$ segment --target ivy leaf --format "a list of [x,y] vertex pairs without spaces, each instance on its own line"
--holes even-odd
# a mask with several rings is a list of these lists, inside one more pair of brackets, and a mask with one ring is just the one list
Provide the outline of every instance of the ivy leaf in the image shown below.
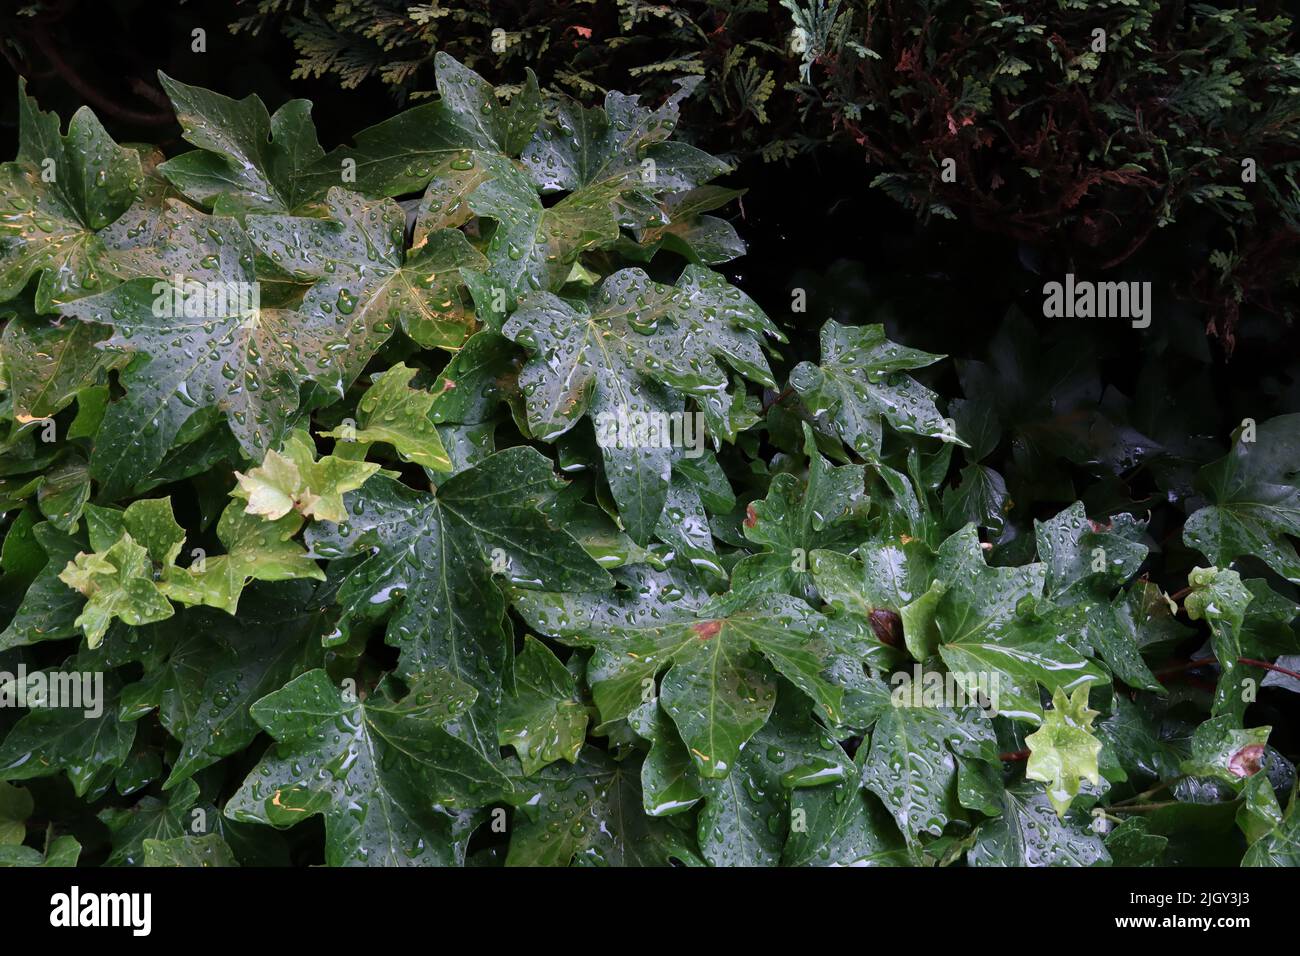
[[341,628],[348,629],[353,622],[391,613],[387,640],[401,649],[399,673],[410,676],[443,667],[484,693],[496,689],[505,660],[504,599],[492,579],[494,563],[503,575],[518,583],[564,590],[593,590],[610,586],[610,579],[567,534],[550,526],[538,507],[554,492],[555,480],[548,461],[532,448],[516,447],[497,453],[446,480],[432,494],[416,492],[385,476],[376,476],[345,498],[352,520],[335,527],[312,525],[306,538],[314,554],[333,559],[359,554],[367,555],[340,588]]
[[[782,855],[782,866],[900,866],[908,863],[904,842],[893,822],[873,794],[862,789],[855,780],[831,786],[795,790],[791,796],[791,827]],[[859,752],[864,760],[868,752],[864,746]]]
[[155,647],[171,634],[174,643],[164,662],[146,667],[145,678],[123,690],[121,710],[124,719],[137,719],[157,707],[162,725],[181,744],[163,789],[177,788],[196,772],[248,746],[260,730],[249,714],[249,706],[297,673],[321,663],[320,635],[331,626],[316,605],[320,598],[306,583],[287,593],[264,588],[249,595],[238,619],[201,608],[185,611],[147,634]]
[[602,751],[585,748],[574,766],[554,765],[543,769],[532,781],[537,793],[516,812],[506,864],[510,866],[565,866],[571,864],[593,866],[667,866],[674,860],[694,865],[700,862],[689,835],[669,822],[648,817],[643,812],[639,778],[639,760],[633,758],[617,763]]
[[118,245],[115,236],[102,236],[97,233],[113,222],[132,204],[145,178],[137,151],[116,145],[90,109],[83,107],[72,118],[66,136],[60,134],[60,121],[54,113],[42,113],[19,78],[19,148],[17,161],[0,166],[0,302],[16,297],[34,274],[41,273],[35,297],[36,312],[50,312],[58,305],[102,288],[131,271],[117,261]]
[[1300,536],[1300,424],[1300,414],[1275,417],[1259,425],[1253,441],[1243,441],[1240,434],[1228,455],[1203,469],[1198,479],[1212,503],[1191,515],[1184,526],[1184,542],[1205,554],[1215,565],[1226,566],[1244,555],[1253,555],[1293,583],[1300,583],[1300,558],[1288,536]]
[[775,387],[760,345],[763,332],[778,335],[768,319],[748,298],[718,277],[692,266],[687,268],[674,287],[656,283],[640,269],[625,269],[607,278],[588,303],[575,305],[547,292],[531,296],[504,326],[503,333],[532,353],[519,378],[527,409],[528,427],[536,438],[550,441],[570,430],[584,414],[596,420],[607,477],[626,530],[636,543],[644,545],[654,531],[669,491],[671,450],[658,441],[618,441],[619,421],[663,421],[683,413],[679,391],[696,397],[715,437],[735,440],[726,416],[730,398],[726,373],[718,364],[719,357],[749,379]]
[[823,786],[852,780],[857,769],[841,749],[811,718],[811,706],[797,695],[791,695],[788,685],[781,690],[772,720],[759,730],[742,751],[737,764],[725,778],[700,780],[705,802],[698,819],[698,838],[702,855],[713,866],[775,866],[779,861],[788,836],[791,793],[800,788]]
[[234,472],[239,486],[230,494],[247,502],[245,512],[272,521],[278,521],[293,512],[305,517],[337,523],[346,519],[342,494],[360,488],[368,478],[380,470],[380,465],[331,456],[316,459],[314,445],[305,431],[294,431],[285,441],[282,452],[269,451],[260,466],[250,469],[247,474]]
[[603,107],[585,108],[573,100],[563,96],[521,155],[522,164],[542,192],[612,190],[618,194],[617,213],[619,224],[630,228],[655,224],[660,218],[654,194],[688,190],[729,170],[730,166],[684,143],[667,142],[676,125],[681,101],[690,93],[693,83],[683,83],[659,108],[652,110],[640,106],[636,97],[614,92],[607,93]]
[[1242,866],[1261,867],[1300,867],[1300,813],[1297,809],[1300,804],[1293,795],[1279,824],[1253,843],[1246,852],[1242,862]]
[[845,326],[830,320],[821,329],[821,364],[802,362],[791,371],[790,384],[814,416],[827,416],[841,439],[863,457],[875,461],[880,453],[883,420],[901,432],[929,437],[964,445],[934,405],[936,395],[903,372],[932,364],[944,357],[894,344],[885,338],[883,325]]
[[1244,715],[1246,704],[1239,690],[1246,671],[1238,659],[1243,656],[1242,631],[1248,605],[1254,601],[1254,595],[1244,584],[1236,570],[1196,567],[1188,575],[1190,592],[1183,602],[1190,621],[1205,619],[1211,629],[1213,649],[1221,667],[1212,712],[1215,716],[1225,713],[1235,714],[1239,721]]
[[815,547],[829,551],[852,549],[866,534],[862,519],[868,502],[864,485],[864,466],[855,465],[832,466],[818,451],[811,427],[803,425],[804,451],[809,461],[806,480],[785,472],[773,477],[765,499],[751,502],[743,525],[745,537],[766,547],[764,552],[742,558],[734,567],[732,589],[740,593],[787,592],[812,600],[815,595],[808,557]]
[[66,835],[50,839],[44,853],[25,846],[0,846],[0,867],[48,867],[69,868],[77,866],[81,851],[81,845],[74,837]]
[[1063,818],[1074,796],[1078,794],[1082,779],[1096,785],[1101,782],[1097,759],[1103,745],[1091,732],[1093,720],[1099,712],[1088,709],[1089,685],[1080,685],[1067,697],[1063,690],[1056,688],[1053,695],[1053,709],[1047,713],[1039,729],[1025,738],[1030,754],[1026,768],[1026,778],[1046,783],[1048,796],[1059,817]]
[[701,186],[694,189],[667,197],[663,204],[668,224],[648,227],[640,236],[640,254],[649,259],[660,247],[679,254],[691,262],[712,265],[728,262],[745,254],[746,246],[730,222],[719,217],[702,215],[742,196],[745,191],[715,186]]
[[694,620],[629,627],[615,626],[586,635],[582,642],[598,648],[587,669],[594,699],[604,721],[620,719],[641,703],[659,672],[668,667],[660,688],[659,701],[677,727],[702,777],[715,779],[727,776],[746,742],[767,722],[775,702],[777,672],[784,676],[826,712],[831,720],[838,720],[844,691],[827,677],[836,649],[826,637],[830,624],[800,600],[784,595],[766,595],[730,609],[715,605],[701,609]]
[[[74,707],[36,707],[29,710],[10,730],[0,747],[0,781],[20,781],[66,773],[76,795],[94,801],[111,786],[115,774],[130,752],[136,733],[136,724],[120,721],[116,707],[122,684],[114,672],[103,673],[102,694],[100,685],[95,685],[93,695],[86,691],[83,677],[81,683],[85,710]],[[63,674],[95,674],[98,668],[83,652],[81,656],[70,658],[54,669]]]
[[342,427],[324,434],[337,439],[367,443],[387,443],[395,449],[403,461],[413,462],[435,471],[452,471],[452,465],[430,414],[436,397],[427,391],[408,387],[417,370],[398,363],[385,372],[374,377],[372,384],[359,401],[356,428]]
[[[1021,602],[1040,598],[1047,568],[1037,563],[1017,568],[988,567],[973,527],[969,526],[946,539],[939,551],[934,573],[947,587],[936,609],[935,624],[940,636],[939,655],[969,695],[980,691],[990,695],[1000,714],[1038,724],[1043,714],[1037,687],[1070,691],[1084,683],[1107,681],[1107,674],[1068,643],[1067,635],[1077,633],[1073,617],[1057,613],[1036,621],[1018,619],[1017,609]],[[984,674],[997,681],[995,687],[980,688],[974,680]]]
[[97,382],[111,369],[123,363],[124,356],[96,347],[108,337],[103,330],[93,325],[67,321],[57,324],[38,317],[14,316],[6,323],[0,341],[0,348],[13,402],[12,413],[14,420],[21,424],[48,419],[70,404],[82,389]]
[[83,543],[78,538],[59,532],[50,522],[40,522],[32,528],[33,537],[44,556],[44,563],[28,587],[12,619],[0,635],[0,651],[40,642],[71,637],[78,632],[77,619],[83,606],[83,597],[76,591],[69,588],[60,578],[61,573],[83,548]]
[[947,586],[933,579],[934,555],[924,543],[914,540],[891,539],[884,541],[867,541],[857,548],[857,558],[831,551],[815,550],[810,555],[814,581],[822,599],[833,607],[869,621],[880,621],[880,612],[899,616],[905,646],[916,661],[923,661],[936,654],[939,638],[934,622],[935,609]]
[[557,290],[562,286],[582,251],[612,245],[619,236],[619,225],[613,208],[620,192],[609,185],[591,187],[571,194],[546,208],[532,183],[513,165],[498,158],[481,159],[489,177],[473,191],[468,203],[474,214],[496,220],[499,224],[487,247],[486,281],[495,289],[500,288],[513,300],[535,290]]
[[870,751],[861,768],[862,785],[880,798],[911,845],[925,834],[936,836],[960,813],[956,792],[959,759],[999,760],[992,724],[971,707],[962,711],[941,708],[894,706],[885,710],[872,731]]
[[1261,770],[1267,741],[1272,728],[1267,726],[1246,729],[1237,726],[1234,716],[1226,714],[1214,717],[1198,725],[1191,738],[1191,753],[1181,768],[1184,773],[1217,779],[1239,789],[1247,779]]
[[162,461],[198,408],[218,408],[246,454],[257,461],[278,444],[289,415],[298,403],[297,385],[322,368],[315,349],[328,356],[332,347],[330,335],[295,311],[259,308],[250,245],[235,220],[214,218],[187,239],[195,253],[209,251],[194,272],[184,271],[188,296],[179,302],[168,284],[137,277],[106,293],[79,300],[64,307],[63,312],[78,319],[112,327],[113,335],[102,346],[132,352],[132,361],[120,376],[127,396],[110,404],[97,437],[90,468],[105,498],[117,498],[147,477]]
[[1148,822],[1139,816],[1128,818],[1105,837],[1105,846],[1112,859],[1112,864],[1117,867],[1154,866],[1160,865],[1169,843],[1168,838],[1150,831]]
[[28,789],[13,786],[0,781],[0,847],[16,846],[24,842],[26,834],[26,822],[31,815],[34,807],[34,801]]
[[456,865],[463,864],[465,833],[462,822],[432,807],[423,793],[427,771],[407,753],[403,732],[407,720],[431,719],[445,723],[464,711],[474,700],[473,690],[449,675],[432,673],[412,686],[408,695],[398,698],[387,684],[381,685],[370,699],[360,702],[339,691],[323,670],[312,670],[251,705],[252,718],[277,741],[226,806],[224,814],[232,820],[288,827],[311,815],[323,815],[325,823],[328,865]]
[[60,580],[86,597],[86,604],[74,623],[86,634],[88,646],[93,649],[100,644],[112,620],[117,618],[133,627],[166,619],[175,612],[153,575],[153,566],[147,549],[135,541],[129,533],[124,534],[105,551],[87,554],[81,551],[60,574]]
[[109,807],[99,813],[100,820],[110,830],[113,850],[105,862],[106,866],[138,866],[144,863],[144,843],[148,840],[167,840],[187,836],[192,810],[198,802],[200,795],[198,785],[189,780],[185,785],[173,791],[167,803],[148,795],[130,808]]
[[1089,818],[1078,810],[1063,816],[1058,814],[1046,795],[1030,784],[1023,783],[1003,791],[1001,815],[981,824],[968,855],[970,866],[1082,866],[1105,865],[1111,861],[1103,840],[1091,829]]
[[357,189],[368,196],[395,196],[424,189],[427,183],[431,195],[466,195],[476,184],[475,168],[479,160],[499,154],[517,156],[534,132],[540,116],[540,98],[536,80],[531,73],[508,107],[499,102],[488,83],[441,51],[434,57],[435,77],[441,98],[405,111],[356,134],[353,146],[339,147],[314,166],[312,180],[322,189],[338,184],[345,162],[354,164]]
[[703,796],[691,756],[670,718],[660,706],[657,697],[630,712],[628,721],[638,735],[650,742],[650,748],[643,761],[641,769],[641,780],[644,810],[649,816],[658,817],[683,813],[699,802]]
[[373,353],[390,337],[399,323],[409,336],[425,347],[458,349],[473,330],[473,308],[460,292],[460,268],[486,268],[486,261],[457,230],[440,230],[417,253],[404,253],[404,212],[391,200],[371,201],[335,186],[325,198],[329,219],[253,215],[247,218],[250,240],[276,267],[298,281],[314,282],[298,309],[313,327],[334,329],[344,339],[324,351],[330,358],[325,384],[341,389],[353,381]]
[[272,522],[248,514],[239,502],[231,502],[223,512],[217,527],[217,536],[227,553],[203,558],[184,569],[172,565],[163,568],[162,593],[173,600],[192,605],[201,604],[221,609],[232,615],[237,613],[241,593],[251,580],[282,581],[304,578],[322,580],[325,576],[300,543],[292,539],[302,525],[302,518],[296,513]]
[[502,746],[513,746],[521,760],[525,775],[531,776],[548,764],[561,759],[574,763],[586,737],[587,713],[580,700],[574,678],[546,646],[532,637],[526,637],[523,649],[515,659],[514,670],[515,691],[504,698],[499,719],[499,741]]
[[188,198],[220,215],[240,215],[251,212],[289,212],[320,198],[323,191],[305,175],[323,155],[310,115],[311,103],[302,99],[289,101],[271,117],[261,99],[254,94],[237,101],[220,94],[176,81],[159,71],[160,80],[173,105],[185,139],[199,149],[163,163],[158,170]]
[[149,839],[143,840],[144,867],[237,867],[239,864],[229,846],[219,833],[210,833],[201,836],[189,835],[163,840]]
[[1047,522],[1034,521],[1039,558],[1048,566],[1044,592],[1056,605],[1081,607],[1086,619],[1084,636],[1115,674],[1131,686],[1164,694],[1164,690],[1141,657],[1137,631],[1121,599],[1112,600],[1113,591],[1137,572],[1149,549],[1139,541],[1146,525],[1127,515],[1116,515],[1103,525],[1088,519],[1082,502],[1077,502]]

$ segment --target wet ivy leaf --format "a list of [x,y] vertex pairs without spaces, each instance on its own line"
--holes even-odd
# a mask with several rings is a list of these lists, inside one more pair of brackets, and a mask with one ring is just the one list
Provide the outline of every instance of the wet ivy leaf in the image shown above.
[[[827,677],[835,649],[826,637],[828,622],[797,598],[767,594],[738,608],[702,607],[694,620],[646,626],[600,628],[582,638],[597,649],[588,667],[588,678],[602,719],[607,722],[627,715],[653,692],[655,677],[667,667],[659,693],[660,703],[674,721],[702,777],[716,779],[728,776],[746,742],[766,723],[776,700],[776,673],[783,675],[836,720],[845,693]],[[711,609],[722,612],[720,617],[709,616]]]
[[495,157],[478,161],[485,167],[487,178],[475,188],[468,201],[474,214],[495,220],[498,224],[487,247],[486,283],[510,302],[535,290],[559,291],[583,251],[613,245],[620,234],[614,207],[620,191],[607,183],[570,194],[551,206],[545,207],[532,182],[512,164]]
[[174,107],[184,138],[199,149],[163,163],[159,170],[183,195],[220,215],[240,215],[250,212],[289,212],[320,198],[324,191],[304,174],[323,156],[310,115],[310,101],[291,100],[270,116],[261,99],[253,94],[238,101],[214,92],[182,83],[160,72],[159,78]]
[[324,815],[327,838],[327,862],[331,865],[460,865],[468,834],[456,818],[434,808],[423,794],[424,768],[406,753],[402,734],[405,721],[429,717],[447,722],[473,703],[474,691],[449,675],[431,674],[413,685],[406,697],[398,697],[384,684],[364,703],[335,687],[323,670],[312,670],[252,705],[252,718],[277,741],[225,807],[225,815],[235,821],[267,823],[279,827],[291,826],[308,816]]
[[1004,477],[993,469],[976,463],[965,466],[961,471],[958,483],[944,491],[943,499],[944,519],[948,527],[960,527],[968,523],[990,530],[994,534],[1000,534],[1005,526],[1007,512],[1010,508],[1010,499]]
[[[979,691],[992,698],[1000,714],[1038,724],[1043,715],[1037,687],[1072,691],[1079,685],[1108,680],[1105,672],[1070,645],[1067,638],[1074,630],[1071,617],[1055,615],[1034,622],[1017,618],[1019,604],[1040,598],[1047,570],[1042,563],[1010,568],[988,567],[973,527],[968,526],[946,540],[939,550],[934,575],[947,586],[937,606],[935,621],[941,640],[938,653],[970,696]],[[981,674],[996,682],[996,688],[978,686]]]
[[860,786],[861,769],[868,757],[869,747],[861,746],[854,764],[858,770],[850,780],[826,786],[797,789],[791,793],[790,830],[782,855],[782,864],[792,866],[902,866],[909,862],[903,837],[878,799]]
[[1240,728],[1232,716],[1224,714],[1199,724],[1191,738],[1191,753],[1182,765],[1183,772],[1197,776],[1214,778],[1230,785],[1235,789],[1240,789],[1248,779],[1261,771],[1271,727]]
[[298,309],[310,327],[329,330],[335,341],[321,343],[327,374],[317,379],[338,389],[352,382],[373,354],[399,326],[421,346],[458,349],[473,331],[473,308],[460,292],[460,268],[486,269],[487,262],[459,231],[447,229],[434,234],[417,252],[404,252],[404,212],[391,200],[371,201],[339,187],[331,187],[325,201],[329,219],[254,215],[247,218],[250,241],[279,269],[296,280],[313,283]]
[[1135,815],[1120,824],[1105,837],[1105,846],[1112,859],[1112,865],[1119,867],[1150,866],[1160,865],[1169,842],[1167,838],[1149,831],[1147,821]]
[[203,634],[203,641],[197,645],[182,641],[169,657],[166,670],[154,684],[164,725],[181,746],[163,786],[165,790],[177,787],[198,771],[248,747],[260,729],[250,714],[250,705],[283,685],[294,675],[321,663],[320,635],[323,629],[320,612],[308,603],[266,608],[265,596],[237,620],[200,609],[179,615],[177,624]]
[[82,457],[74,455],[50,470],[37,493],[37,503],[42,514],[59,530],[71,533],[78,526],[82,512],[90,496],[90,479],[87,464]]
[[450,471],[453,467],[429,412],[436,399],[431,393],[408,386],[417,371],[400,363],[375,378],[358,403],[358,419],[354,426],[346,425],[326,434],[339,440],[366,443],[384,443],[390,445],[403,461],[410,461],[436,471]]
[[872,730],[869,754],[861,766],[862,785],[879,797],[910,844],[927,834],[937,836],[961,812],[956,797],[958,761],[968,759],[999,760],[992,724],[972,708],[961,711],[942,708],[895,706],[885,711]]
[[934,555],[924,543],[914,540],[865,541],[857,549],[857,558],[831,551],[816,550],[810,553],[810,562],[814,581],[822,599],[833,607],[868,621],[879,620],[879,612],[897,615],[907,650],[919,662],[936,654],[939,637],[934,624],[935,609],[947,585],[933,579]]
[[92,649],[98,646],[112,621],[117,618],[134,627],[166,619],[175,611],[153,576],[154,570],[148,551],[125,531],[122,536],[104,551],[92,553],[81,552],[68,564],[60,575],[60,580],[86,597],[86,603],[75,622],[85,633],[88,645]]
[[578,691],[573,677],[545,645],[532,637],[526,637],[523,649],[514,660],[514,691],[504,697],[499,718],[499,741],[502,746],[513,746],[520,758],[525,774],[530,776],[546,765],[561,759],[574,763],[586,737],[587,715],[585,707],[577,697]]
[[883,420],[899,431],[963,444],[935,406],[935,394],[904,373],[908,370],[925,367],[944,357],[901,346],[886,340],[883,325],[848,327],[831,320],[821,330],[821,364],[801,363],[791,372],[790,383],[813,415],[827,416],[844,442],[864,457],[874,461],[880,453]]
[[0,650],[69,637],[78,633],[77,620],[85,600],[79,593],[68,588],[59,575],[82,548],[82,542],[75,537],[60,533],[50,522],[40,522],[32,528],[33,537],[45,557],[43,565],[28,587],[12,619],[0,635]]
[[587,304],[575,305],[546,292],[529,298],[504,326],[503,333],[532,353],[520,376],[530,431],[539,439],[554,440],[588,414],[595,421],[609,483],[626,530],[637,543],[644,544],[652,533],[667,500],[672,450],[662,434],[674,419],[683,422],[682,392],[696,398],[716,439],[735,440],[726,420],[728,379],[719,358],[753,381],[775,387],[761,348],[763,334],[777,334],[770,322],[742,292],[696,267],[688,267],[674,287],[654,282],[640,269],[625,269],[608,278]]
[[1196,567],[1188,575],[1190,591],[1183,604],[1191,621],[1204,619],[1210,627],[1213,647],[1222,671],[1215,692],[1213,715],[1231,713],[1240,721],[1244,715],[1246,702],[1240,690],[1241,682],[1249,673],[1238,659],[1243,656],[1242,630],[1248,605],[1254,601],[1254,595],[1243,583],[1239,574],[1229,569]]
[[1300,560],[1289,537],[1300,535],[1300,415],[1282,415],[1260,424],[1252,442],[1237,436],[1230,454],[1202,470],[1199,480],[1212,503],[1191,515],[1184,526],[1184,541],[1190,546],[1198,549],[1217,565],[1228,565],[1243,555],[1255,555],[1292,583],[1300,583]]
[[61,135],[58,115],[41,112],[20,78],[19,87],[19,148],[17,160],[0,166],[0,302],[14,298],[34,275],[41,274],[35,296],[36,312],[50,312],[56,305],[96,292],[132,271],[118,263],[116,236],[98,234],[129,208],[144,180],[140,156],[134,149],[117,146],[88,107],[82,107],[72,118],[66,135]]
[[1131,686],[1160,693],[1165,692],[1141,656],[1138,633],[1131,616],[1113,592],[1137,572],[1149,549],[1139,541],[1145,525],[1128,515],[1118,515],[1101,524],[1088,519],[1082,502],[1077,502],[1051,520],[1035,523],[1038,554],[1048,568],[1044,593],[1058,605],[1082,607],[1086,622],[1084,636],[1113,672]]
[[143,863],[145,867],[231,867],[239,865],[232,851],[220,834],[212,833],[204,835],[175,837],[166,840],[148,839],[143,841],[144,858]]
[[737,764],[725,778],[700,780],[705,800],[698,819],[698,838],[702,855],[713,866],[775,866],[780,860],[789,835],[791,794],[805,788],[822,788],[856,781],[857,768],[833,739],[812,720],[812,706],[787,685],[781,688],[773,716],[742,749]]
[[53,670],[73,676],[70,686],[83,706],[33,707],[14,725],[0,745],[0,781],[21,781],[66,773],[77,796],[96,799],[108,789],[119,765],[125,761],[135,737],[136,725],[118,719],[117,702],[122,685],[115,673],[103,674],[101,686],[93,662],[81,656],[70,658]]
[[1047,713],[1039,729],[1025,738],[1030,753],[1026,769],[1026,779],[1047,783],[1048,796],[1058,815],[1063,818],[1084,779],[1096,785],[1101,781],[1097,760],[1103,744],[1091,733],[1093,721],[1099,712],[1088,709],[1089,686],[1085,684],[1078,687],[1068,696],[1059,688],[1054,690],[1052,710]]
[[337,523],[346,519],[342,494],[360,488],[368,478],[380,470],[380,465],[326,455],[317,461],[314,444],[306,432],[295,431],[286,439],[282,451],[269,451],[261,464],[245,473],[235,472],[239,486],[230,493],[246,502],[245,512],[275,522],[294,512],[305,517]]
[[338,184],[343,168],[355,170],[356,188],[368,196],[395,196],[424,189],[428,185],[436,201],[446,202],[445,195],[463,195],[474,187],[476,162],[500,153],[517,156],[534,132],[540,115],[540,99],[536,79],[530,75],[509,106],[504,106],[481,78],[444,53],[437,53],[433,62],[440,98],[405,111],[356,134],[353,145],[336,148],[313,168],[311,180],[323,189]]
[[812,601],[816,597],[808,555],[815,549],[849,551],[868,534],[863,519],[868,500],[864,485],[864,466],[854,465],[833,466],[819,454],[811,427],[804,425],[804,451],[809,461],[806,480],[786,472],[773,477],[765,499],[750,502],[743,526],[746,538],[765,547],[762,552],[742,558],[733,569],[732,589],[738,593],[788,592]]
[[167,802],[148,795],[130,808],[108,808],[100,812],[99,818],[110,831],[112,843],[112,852],[105,862],[106,866],[140,866],[144,864],[146,842],[182,839],[191,834],[191,827],[195,819],[193,812],[200,797],[199,787],[191,780],[171,793]]
[[610,579],[567,534],[550,526],[538,507],[555,491],[555,480],[548,461],[532,448],[518,447],[498,453],[447,480],[432,493],[416,492],[385,476],[377,476],[344,498],[352,518],[336,527],[312,525],[306,539],[316,555],[332,559],[368,554],[340,589],[341,626],[391,613],[387,640],[402,651],[399,670],[408,677],[432,668],[446,668],[485,694],[498,687],[505,656],[504,599],[493,579],[494,573],[527,587],[590,590],[609,586]]
[[1005,790],[1003,797],[1003,812],[997,817],[982,823],[969,853],[969,863],[974,866],[1088,866],[1109,864],[1110,856],[1102,839],[1091,829],[1091,821],[1087,815],[1076,809],[1061,819],[1044,793],[1035,784],[1024,783]]
[[4,327],[0,348],[13,399],[12,417],[20,424],[48,419],[69,405],[83,388],[96,382],[115,366],[122,364],[124,357],[96,347],[109,336],[97,326],[71,321],[56,323],[44,318],[13,316]]
[[588,634],[598,634],[612,627],[649,627],[676,622],[693,622],[697,611],[709,600],[708,594],[688,575],[675,568],[657,569],[644,564],[618,568],[613,575],[619,586],[611,590],[585,592],[547,592],[519,588],[511,591],[512,604],[530,626],[543,635],[571,642]]
[[644,811],[652,817],[667,816],[685,812],[697,803],[703,796],[692,758],[670,718],[660,706],[656,697],[632,711],[628,719],[638,735],[650,742],[650,748],[642,763],[641,776]]
[[1300,811],[1296,810],[1300,804],[1293,795],[1287,807],[1286,813],[1279,824],[1253,843],[1246,852],[1242,862],[1242,866],[1259,867],[1294,867],[1300,865],[1300,822]]
[[258,461],[278,443],[298,399],[297,385],[321,368],[319,354],[329,354],[329,341],[300,312],[260,308],[250,246],[235,220],[215,218],[190,238],[196,246],[210,250],[203,273],[187,273],[179,296],[173,283],[136,278],[106,293],[78,300],[63,309],[77,319],[111,327],[113,334],[102,346],[127,351],[133,358],[121,376],[127,394],[110,405],[96,439],[90,466],[105,498],[117,498],[147,477],[163,460],[191,416],[202,407],[219,408],[246,455]]
[[641,250],[637,251],[648,259],[659,247],[677,253],[694,263],[716,265],[727,262],[745,254],[746,246],[733,225],[727,219],[703,214],[728,203],[744,194],[742,190],[707,185],[667,197],[663,203],[667,225],[652,226],[643,231],[640,238]]
[[651,818],[643,812],[637,759],[615,762],[604,752],[586,747],[573,767],[553,763],[534,778],[535,795],[516,811],[506,864],[510,866],[666,866],[675,861],[690,865],[700,863],[691,834],[668,821]]

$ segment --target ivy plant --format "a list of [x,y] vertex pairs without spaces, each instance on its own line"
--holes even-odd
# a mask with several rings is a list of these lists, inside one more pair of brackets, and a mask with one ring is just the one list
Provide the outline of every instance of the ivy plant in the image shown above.
[[[1296,685],[1300,416],[1243,423],[1226,454],[1193,476],[1199,497],[1176,543],[1141,510],[1078,502],[1019,521],[993,451],[1003,420],[1033,411],[964,367],[965,399],[946,400],[925,376],[948,358],[892,341],[880,323],[778,321],[715,268],[744,252],[740,234],[718,211],[739,193],[716,182],[730,167],[673,136],[686,86],[654,105],[614,92],[591,108],[526,83],[506,96],[447,55],[436,58],[438,95],[326,151],[303,100],[276,109],[162,78],[191,149],[174,156],[114,141],[88,109],[64,126],[19,88],[21,149],[0,171],[0,509],[0,704],[0,863],[8,865],[1057,865],[1299,862],[1294,767],[1256,716],[1261,683],[1288,694]],[[1152,578],[1161,545],[1194,551],[1198,564],[1169,594]],[[1240,824],[1207,848],[1199,824],[1226,804]],[[1031,488],[1022,456],[1009,485]]]

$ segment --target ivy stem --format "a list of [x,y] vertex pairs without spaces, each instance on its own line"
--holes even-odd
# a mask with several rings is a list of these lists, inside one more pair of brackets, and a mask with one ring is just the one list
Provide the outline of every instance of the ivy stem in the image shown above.
[[[1169,668],[1163,669],[1155,673],[1157,679],[1178,674],[1202,666],[1219,662],[1216,657],[1195,658]],[[1269,662],[1247,657],[1238,657],[1236,663],[1256,667],[1283,674],[1300,681],[1300,672]]]
[[1242,657],[1238,659],[1238,663],[1258,667],[1275,672],[1300,680],[1300,672],[1271,663],[1250,658]]
[[1113,811],[1122,813],[1133,812],[1147,812],[1174,806],[1182,806],[1187,805],[1177,801],[1166,801],[1160,802],[1136,805],[1112,805],[1109,809]]
[[174,122],[174,115],[170,112],[143,112],[122,106],[108,98],[94,86],[83,79],[54,47],[44,26],[38,22],[33,34],[36,47],[46,60],[77,94],[101,111],[122,121],[139,125],[165,125]]
[[1179,781],[1183,779],[1185,775],[1178,776],[1161,782],[1151,788],[1125,800],[1110,806],[1109,809],[1116,809],[1125,808],[1133,804],[1136,804],[1153,796],[1170,787]]
[[1001,753],[998,758],[1002,761],[1014,762],[1027,760],[1030,755],[1030,751],[1027,749],[1018,751]]

